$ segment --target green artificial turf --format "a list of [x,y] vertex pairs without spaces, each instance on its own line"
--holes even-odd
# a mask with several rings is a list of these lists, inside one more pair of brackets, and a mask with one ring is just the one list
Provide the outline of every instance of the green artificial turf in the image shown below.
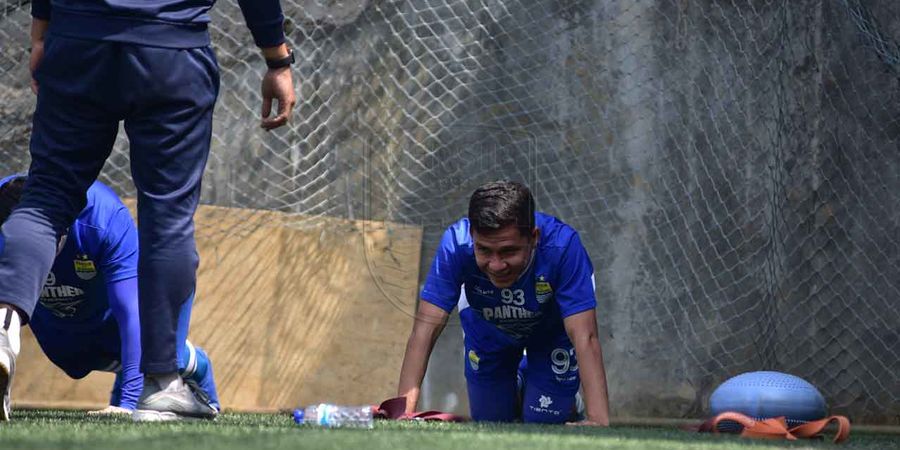
[[513,424],[462,424],[407,422],[378,422],[374,429],[325,429],[295,425],[287,414],[223,414],[215,422],[133,423],[126,417],[89,417],[80,411],[16,410],[12,422],[0,423],[0,449],[114,449],[133,450],[156,449],[175,450],[216,449],[220,450],[292,448],[333,449],[436,449],[499,450],[550,449],[701,449],[794,448],[888,449],[900,448],[900,435],[853,432],[850,442],[837,446],[827,441],[759,441],[687,432],[673,428],[619,427],[603,429]]

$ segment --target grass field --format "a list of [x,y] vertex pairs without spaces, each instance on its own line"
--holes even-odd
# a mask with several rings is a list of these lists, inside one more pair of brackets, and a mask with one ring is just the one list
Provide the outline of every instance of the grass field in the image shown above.
[[[104,418],[89,417],[79,411],[16,410],[12,422],[0,424],[0,449],[119,449],[130,450],[159,449],[169,450],[310,448],[317,449],[466,449],[513,450],[534,449],[712,449],[718,450],[756,448],[838,448],[829,442],[804,440],[794,443],[783,441],[751,441],[729,436],[701,435],[671,428],[615,427],[608,429],[578,429],[560,426],[391,422],[379,422],[373,430],[346,429],[330,430],[296,426],[288,415],[238,414],[224,414],[214,422],[199,422],[168,424],[135,424],[126,417]],[[900,448],[900,435],[853,432],[849,442],[839,448],[883,450]]]

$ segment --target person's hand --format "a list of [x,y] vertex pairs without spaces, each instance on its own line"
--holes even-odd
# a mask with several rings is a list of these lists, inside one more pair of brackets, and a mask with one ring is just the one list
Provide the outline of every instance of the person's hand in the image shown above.
[[[263,98],[261,127],[268,131],[284,125],[290,120],[291,113],[296,101],[291,72],[289,67],[274,69],[269,69],[264,76],[262,80],[261,92]],[[277,114],[273,117],[269,117],[272,112],[273,100],[278,102]]]
[[43,56],[44,50],[43,41],[39,41],[37,42],[32,42],[30,57],[30,62],[29,66],[31,75],[31,89],[34,94],[38,94],[38,84],[34,77],[34,74]]
[[568,426],[587,426],[604,427],[608,427],[609,425],[608,421],[604,422],[596,421],[588,419],[586,419],[576,422],[569,422],[565,424]]
[[31,28],[31,47],[29,67],[31,76],[31,89],[35,95],[38,93],[38,84],[34,77],[34,74],[38,67],[44,55],[44,39],[49,23],[49,21],[33,18]]
[[90,415],[120,415],[131,414],[132,410],[116,406],[110,405],[103,409],[99,410],[88,411],[87,414]]

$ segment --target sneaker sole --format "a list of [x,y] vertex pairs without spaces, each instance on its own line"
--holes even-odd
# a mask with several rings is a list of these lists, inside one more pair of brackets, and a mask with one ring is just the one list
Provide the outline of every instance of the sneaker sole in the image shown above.
[[9,369],[6,364],[0,362],[0,395],[2,395],[2,405],[0,405],[0,421],[9,421],[11,417],[11,411],[9,390],[12,376]]
[[215,416],[209,417],[201,417],[182,415],[169,411],[143,410],[135,410],[132,414],[132,420],[136,422],[160,422],[185,421],[215,420]]

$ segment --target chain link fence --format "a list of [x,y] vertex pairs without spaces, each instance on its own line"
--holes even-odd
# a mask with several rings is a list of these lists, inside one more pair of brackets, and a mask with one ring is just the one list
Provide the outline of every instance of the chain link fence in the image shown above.
[[[900,409],[900,174],[900,3],[888,0],[699,1],[453,0],[285,0],[286,30],[299,62],[295,70],[300,102],[289,128],[266,134],[258,130],[259,84],[264,68],[234,1],[221,1],[212,12],[212,34],[222,72],[222,91],[216,112],[212,154],[204,184],[203,203],[243,208],[279,210],[296,216],[295,226],[317,226],[316,216],[415,223],[424,227],[423,274],[442,229],[464,213],[468,194],[482,181],[506,177],[530,183],[542,208],[579,229],[597,270],[599,314],[614,416],[696,417],[705,415],[709,392],[727,377],[749,370],[782,370],[808,379],[824,393],[833,412],[847,414],[857,421],[898,424]],[[0,172],[25,170],[33,97],[27,88],[29,6],[27,1],[0,0]],[[428,377],[424,406],[465,412],[460,331],[450,329],[435,352]],[[125,196],[133,195],[124,132],[101,178]],[[242,230],[233,228],[221,238],[239,238]]]

